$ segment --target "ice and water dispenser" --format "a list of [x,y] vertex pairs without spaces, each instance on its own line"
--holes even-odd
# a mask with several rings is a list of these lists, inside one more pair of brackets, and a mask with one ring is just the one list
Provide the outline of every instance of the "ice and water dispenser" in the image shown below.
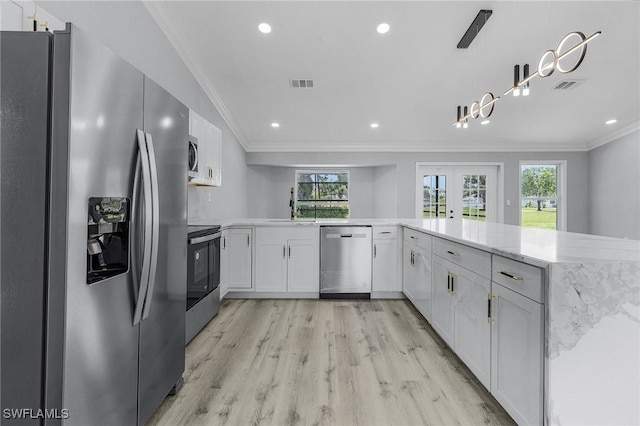
[[102,197],[93,197],[88,199],[88,228],[87,251],[87,284],[92,284],[108,278],[128,271],[129,263],[129,252],[130,204],[128,198]]

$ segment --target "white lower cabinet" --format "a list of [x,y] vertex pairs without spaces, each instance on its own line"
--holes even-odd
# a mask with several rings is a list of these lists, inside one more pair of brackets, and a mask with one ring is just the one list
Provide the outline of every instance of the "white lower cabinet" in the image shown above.
[[453,299],[451,291],[451,271],[455,269],[455,265],[435,255],[432,257],[433,279],[432,293],[433,291],[432,305],[431,325],[452,349],[454,345],[453,332],[454,334],[453,303]]
[[488,298],[491,292],[491,281],[487,278],[482,277],[461,267],[457,267],[451,279],[453,288],[454,348],[457,355],[469,368],[486,388],[490,389],[491,367],[491,327],[488,315]]
[[433,255],[433,293],[432,326],[476,376],[486,388],[490,389],[491,367],[491,330],[488,314],[488,299],[491,292],[491,284],[490,280],[438,256]]
[[372,292],[402,292],[402,283],[399,276],[398,257],[399,252],[398,250],[397,227],[375,226],[373,229],[373,261]]
[[411,230],[405,230],[404,236],[403,253],[403,276],[402,280],[403,286],[403,292],[423,316],[429,321],[431,321],[432,311],[432,279],[431,236]]
[[403,257],[402,264],[403,272],[402,289],[404,294],[415,306],[416,304],[415,288],[416,284],[416,272],[414,266],[414,258],[416,249],[415,245],[408,243],[405,241],[403,245]]
[[281,228],[271,227],[257,228],[256,229],[255,292],[319,292],[319,232],[317,227],[302,228],[294,227]]
[[491,393],[496,399],[514,419],[519,425],[543,425],[543,352],[544,330],[543,325],[544,305],[493,281],[492,286],[491,314],[492,322],[492,342]]
[[221,292],[223,296],[228,291],[253,291],[251,270],[252,260],[252,228],[230,228],[222,231],[221,240]]

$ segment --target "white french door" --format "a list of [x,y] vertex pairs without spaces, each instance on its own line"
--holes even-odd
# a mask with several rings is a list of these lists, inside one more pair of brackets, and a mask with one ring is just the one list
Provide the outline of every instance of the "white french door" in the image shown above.
[[417,167],[417,203],[416,214],[418,218],[459,218],[493,222],[497,222],[497,166],[489,165],[422,165]]

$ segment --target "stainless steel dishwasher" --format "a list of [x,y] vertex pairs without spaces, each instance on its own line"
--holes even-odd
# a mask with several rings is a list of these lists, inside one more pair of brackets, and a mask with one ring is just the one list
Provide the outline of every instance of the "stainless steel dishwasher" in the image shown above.
[[370,226],[321,226],[320,253],[320,298],[369,298],[371,293],[372,273],[372,231]]

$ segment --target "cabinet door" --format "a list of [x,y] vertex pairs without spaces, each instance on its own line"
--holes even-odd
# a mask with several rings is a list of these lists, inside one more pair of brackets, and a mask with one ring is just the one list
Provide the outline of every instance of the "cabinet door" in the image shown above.
[[226,272],[225,274],[227,287],[231,290],[247,290],[252,288],[251,271],[251,229],[231,229],[226,231],[226,235],[223,234],[224,239],[222,243],[221,257],[226,254]]
[[415,305],[415,273],[414,264],[415,246],[411,244],[405,243],[403,246],[403,292],[408,299]]
[[215,186],[221,186],[222,182],[222,175],[221,171],[222,165],[222,131],[215,126],[211,124],[209,128],[210,135],[209,152],[208,151],[209,162],[211,169],[211,177],[212,181],[211,184]]
[[433,275],[433,292],[431,318],[431,323],[433,327],[449,346],[454,347],[453,332],[453,317],[452,300],[450,286],[450,274],[455,272],[455,265],[437,256],[432,255]]
[[543,305],[510,290],[494,282],[492,286],[492,293],[495,297],[491,302],[492,328],[491,372],[491,393],[513,418],[519,424],[542,425],[542,381]]
[[489,279],[480,276],[463,268],[458,267],[453,278],[454,341],[454,350],[459,357],[470,369],[488,390],[490,386],[491,350],[491,327],[488,315],[488,298],[490,293],[491,283]]
[[256,231],[255,288],[257,292],[287,292],[287,240],[273,236],[271,232],[260,232],[264,230],[259,228]]
[[287,275],[287,281],[288,283],[287,290],[291,292],[310,292],[319,293],[319,265],[318,240],[289,240],[287,243],[287,258],[288,262]]
[[417,249],[414,255],[415,285],[414,283],[416,302],[416,307],[428,321],[431,321],[432,307],[432,266],[431,253],[422,249]]
[[374,242],[373,265],[373,274],[372,291],[402,291],[402,287],[397,275],[398,262],[397,239],[376,239]]

